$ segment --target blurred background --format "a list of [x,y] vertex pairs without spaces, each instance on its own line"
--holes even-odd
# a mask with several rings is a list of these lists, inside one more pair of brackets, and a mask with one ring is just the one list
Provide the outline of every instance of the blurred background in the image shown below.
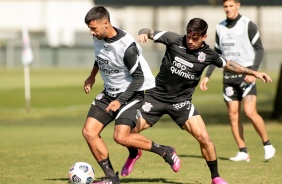
[[[176,32],[181,34],[185,34],[185,29],[188,22],[191,18],[198,17],[205,19],[209,25],[207,43],[213,48],[215,35],[215,25],[226,17],[222,5],[222,0],[144,0],[140,1],[134,0],[0,0],[0,68],[13,68],[21,66],[21,34],[23,27],[27,28],[29,32],[34,59],[30,66],[33,68],[52,67],[77,68],[77,67],[86,68],[93,66],[94,56],[92,38],[87,27],[84,22],[84,17],[88,10],[95,5],[103,5],[107,7],[111,15],[111,21],[114,26],[125,30],[136,37],[139,29],[146,27],[161,30],[167,30]],[[282,0],[241,0],[241,6],[240,13],[248,17],[258,25],[265,50],[264,60],[261,67],[262,70],[279,70],[282,59],[282,35]],[[153,69],[158,68],[165,49],[160,45],[150,43],[148,44],[142,44],[144,55]]]

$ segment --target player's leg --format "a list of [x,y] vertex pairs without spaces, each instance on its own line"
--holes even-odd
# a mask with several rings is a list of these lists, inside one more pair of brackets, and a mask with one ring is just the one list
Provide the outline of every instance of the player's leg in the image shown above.
[[243,88],[245,84],[244,82],[244,78],[240,79],[241,81],[236,81],[239,80],[237,77],[237,80],[231,81],[228,82],[230,83],[224,83],[223,88],[223,94],[224,100],[227,106],[228,111],[228,115],[230,122],[232,134],[238,147],[239,151],[236,156],[229,158],[230,160],[235,161],[250,161],[250,158],[248,153],[247,150],[246,144],[244,140],[244,131],[242,122],[240,120],[240,113],[242,97],[243,91],[242,93],[242,88]]
[[[89,110],[85,124],[82,130],[82,133],[85,139],[86,140],[91,152],[102,169],[107,177],[116,177],[116,173],[115,173],[110,160],[108,150],[105,143],[100,135],[101,131],[113,120],[114,115],[111,111],[111,113],[106,113],[104,109],[106,108],[110,101],[104,94],[100,94],[98,95],[103,98],[98,98],[99,100],[95,99],[95,105],[92,104]],[[102,181],[96,182],[98,184],[102,184],[106,182],[107,181],[100,180]],[[120,182],[115,182],[118,183]]]
[[273,157],[275,154],[275,149],[271,144],[269,140],[267,132],[263,118],[258,114],[256,107],[256,103],[257,99],[256,95],[246,95],[248,96],[244,97],[244,111],[246,115],[251,121],[257,133],[258,133],[262,140],[265,152],[265,159],[269,159]]
[[[128,147],[127,148],[129,152],[129,155],[125,163],[122,168],[121,173],[121,175],[125,177],[125,176],[129,175],[132,171],[135,163],[142,155],[142,151],[139,149]],[[147,123],[147,121],[141,117],[139,117],[136,125],[131,131],[131,133],[139,133],[143,130],[147,129],[147,128],[151,127],[151,124]]]
[[200,115],[194,115],[186,121],[182,128],[188,132],[199,142],[201,153],[205,160],[211,172],[212,184],[227,184],[227,182],[222,179],[219,174],[218,169],[217,158],[215,149],[214,145],[211,140],[207,131],[203,120]]
[[[130,133],[126,135],[122,131],[118,130],[123,127],[116,126],[117,135],[122,133],[116,141],[121,144],[129,148],[130,153],[129,157],[123,167],[122,172],[122,176],[126,176],[131,173],[133,168],[134,164],[142,154],[141,150],[149,151],[157,154],[163,157],[166,162],[168,162],[172,169],[176,172],[180,169],[180,160],[176,154],[175,150],[172,147],[160,145],[148,139],[142,135],[137,133],[132,132],[140,132],[140,131],[150,127],[160,118],[158,109],[156,115],[150,116],[150,122],[154,122],[149,124],[145,118],[141,118],[137,123],[136,119],[135,114],[129,110],[123,114],[127,118],[133,114],[132,121],[136,122],[136,127]],[[142,106],[142,110],[144,113],[144,109],[148,109],[145,104],[143,108]],[[149,110],[150,112],[154,110],[151,109],[151,104],[147,101],[150,107]],[[156,105],[156,109],[160,108],[160,106]],[[139,101],[142,103],[139,105],[142,105],[143,101]],[[140,109],[140,107],[137,108]]]

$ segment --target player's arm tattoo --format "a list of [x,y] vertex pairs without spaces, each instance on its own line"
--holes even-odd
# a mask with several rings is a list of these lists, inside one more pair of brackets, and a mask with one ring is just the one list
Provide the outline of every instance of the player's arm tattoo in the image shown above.
[[138,33],[138,35],[143,34],[147,34],[149,39],[153,39],[154,34],[154,30],[146,28],[142,28],[144,29],[140,29]]
[[237,73],[250,75],[254,75],[254,71],[243,66],[236,62],[232,61],[227,61],[225,68],[226,69],[233,72]]

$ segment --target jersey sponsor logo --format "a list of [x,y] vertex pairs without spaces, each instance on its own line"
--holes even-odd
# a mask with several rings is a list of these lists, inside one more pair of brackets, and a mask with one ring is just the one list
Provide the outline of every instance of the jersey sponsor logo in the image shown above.
[[[175,59],[174,63],[176,61],[182,64],[191,68],[193,67],[193,64],[183,59],[176,56]],[[185,68],[187,67],[183,68],[183,70],[187,69]]]
[[191,105],[191,102],[189,101],[183,101],[185,102],[176,103],[178,104],[173,104],[174,108],[178,110],[179,109],[184,108],[182,107],[188,106],[187,109],[190,109]]
[[222,43],[222,46],[235,46],[235,44],[233,43]]
[[106,74],[115,74],[121,72],[119,70],[115,69],[109,69],[104,66],[100,66],[102,67],[99,67],[100,71]]
[[103,62],[107,64],[108,64],[108,60],[106,59],[104,59],[98,56],[96,56],[97,59],[96,60],[97,62],[101,61],[99,62]]
[[203,52],[199,52],[198,55],[199,53],[198,58],[198,59],[200,62],[204,62],[206,59],[206,54]]
[[144,111],[145,112],[149,112],[153,106],[152,105],[151,103],[145,102],[145,103],[142,107],[142,108]]
[[172,74],[176,74],[180,76],[188,79],[197,80],[197,77],[193,74],[187,71],[186,72],[187,67],[192,68],[193,66],[193,64],[178,57],[175,57],[175,59],[172,63],[172,67],[171,65],[170,69],[172,73]]
[[233,56],[240,56],[240,52],[228,52],[223,54],[224,57]]

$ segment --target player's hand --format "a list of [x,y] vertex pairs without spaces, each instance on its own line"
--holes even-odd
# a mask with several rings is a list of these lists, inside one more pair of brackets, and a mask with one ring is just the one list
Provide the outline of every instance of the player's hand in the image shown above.
[[260,79],[264,82],[267,83],[268,82],[272,82],[272,81],[271,77],[266,74],[266,73],[254,71],[254,76],[259,79]]
[[85,84],[84,86],[84,90],[86,94],[90,94],[89,93],[92,88],[93,87],[89,84]]
[[91,77],[89,77],[85,80],[84,85],[84,90],[86,94],[89,94],[90,90],[91,90],[94,83],[95,83],[95,79]]
[[108,114],[109,111],[113,111],[113,112],[117,111],[120,107],[121,105],[119,101],[117,100],[115,100],[111,102],[106,109],[105,109]]
[[148,41],[149,39],[147,34],[142,34],[138,35],[138,40],[139,42],[148,43]]
[[245,83],[250,84],[256,81],[256,78],[255,77],[250,75],[246,75],[245,79],[244,80]]
[[208,77],[204,77],[202,81],[200,82],[200,86],[199,86],[201,90],[208,90],[207,83],[208,85],[209,79]]

